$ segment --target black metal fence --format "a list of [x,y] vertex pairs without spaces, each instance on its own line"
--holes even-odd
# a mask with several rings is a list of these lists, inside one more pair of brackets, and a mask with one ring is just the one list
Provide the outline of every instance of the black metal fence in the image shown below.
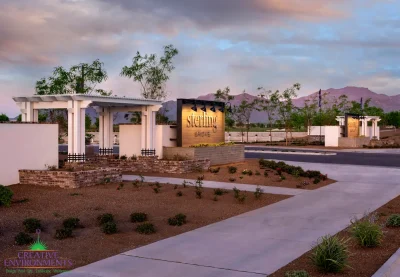
[[99,148],[99,155],[113,155],[114,153],[114,149],[112,148]]
[[84,154],[68,154],[67,159],[68,162],[84,162],[86,159],[86,155]]
[[155,156],[156,154],[156,150],[154,149],[142,149],[141,151],[141,155],[144,156]]

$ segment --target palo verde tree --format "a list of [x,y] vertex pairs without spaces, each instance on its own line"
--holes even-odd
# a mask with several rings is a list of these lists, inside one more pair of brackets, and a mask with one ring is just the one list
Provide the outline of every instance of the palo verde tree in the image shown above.
[[[246,140],[248,143],[248,134],[251,126],[250,125],[250,121],[251,115],[255,108],[257,104],[257,100],[251,100],[246,98],[242,100],[238,106],[234,106],[232,110],[232,118],[241,128],[243,128],[244,125],[246,129]],[[242,129],[242,133],[243,133],[243,129]]]
[[166,83],[169,79],[169,75],[175,67],[172,62],[173,58],[178,54],[178,50],[171,45],[164,46],[164,54],[162,57],[158,58],[156,54],[146,55],[142,56],[139,51],[133,59],[131,66],[124,66],[121,71],[120,75],[126,77],[131,78],[135,81],[140,83],[142,90],[142,96],[147,99],[163,100],[167,97],[166,87]]
[[86,63],[82,63],[73,66],[68,70],[67,70],[61,66],[55,68],[52,75],[47,78],[43,78],[36,82],[36,94],[39,95],[72,94],[96,94],[105,96],[109,96],[112,92],[104,91],[106,90],[96,88],[97,85],[108,79],[107,73],[104,69],[104,64],[97,59],[90,64]]
[[267,127],[269,124],[270,134],[270,141],[272,144],[272,126],[274,118],[276,113],[278,100],[279,96],[279,91],[272,92],[271,90],[267,90],[263,87],[259,87],[258,89],[259,93],[258,95],[258,99],[256,99],[256,108],[257,110],[265,112],[267,116]]
[[276,100],[277,102],[277,113],[280,119],[284,126],[285,130],[285,135],[286,145],[288,145],[288,132],[291,131],[292,126],[291,125],[292,113],[295,112],[295,107],[293,103],[293,100],[297,95],[296,91],[300,90],[301,86],[298,82],[292,86],[292,87],[288,88],[284,91],[282,93],[278,93],[278,96]]
[[225,111],[224,109],[225,115],[225,126],[227,127],[228,133],[230,128],[233,128],[235,122],[232,118],[232,114],[229,112],[228,107],[226,104],[234,99],[234,96],[230,95],[230,90],[229,86],[228,86],[223,89],[218,89],[214,95],[215,100],[217,101],[221,101],[225,103]]

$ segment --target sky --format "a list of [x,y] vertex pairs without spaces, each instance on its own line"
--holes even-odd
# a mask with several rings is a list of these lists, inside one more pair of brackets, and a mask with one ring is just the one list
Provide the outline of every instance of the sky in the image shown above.
[[163,45],[173,44],[180,52],[174,60],[175,68],[167,84],[168,100],[180,97],[188,98],[213,93],[218,89],[229,86],[233,95],[245,91],[255,95],[259,86],[274,90],[286,88],[297,82],[303,86],[298,96],[307,95],[320,89],[339,88],[350,86],[366,87],[375,92],[390,95],[399,94],[400,80],[400,1],[392,0],[214,0],[0,0],[0,113],[16,116],[19,112],[11,97],[19,95],[33,95],[36,81],[43,77],[49,77],[56,66],[68,68],[72,65],[99,59],[104,63],[110,79],[96,87],[114,91],[117,96],[140,97],[140,87],[130,79],[120,76],[121,67],[132,64],[132,59],[137,52],[162,54]]

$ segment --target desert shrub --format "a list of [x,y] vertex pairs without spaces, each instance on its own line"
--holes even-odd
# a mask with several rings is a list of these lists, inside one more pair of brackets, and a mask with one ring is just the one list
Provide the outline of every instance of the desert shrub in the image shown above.
[[235,182],[237,180],[235,178],[231,177],[229,179],[230,182]]
[[181,213],[176,215],[175,216],[168,219],[168,224],[172,226],[181,226],[186,223],[186,215],[185,215]]
[[268,171],[266,169],[264,172],[264,176],[267,177],[268,177]]
[[258,176],[262,174],[257,170],[255,172],[255,176],[256,175]]
[[6,207],[10,206],[13,195],[13,192],[9,188],[2,185],[0,185],[0,206],[6,206]]
[[252,176],[253,174],[252,170],[251,170],[246,169],[242,171],[242,174],[245,175]]
[[237,172],[237,167],[233,166],[228,166],[228,172],[231,174],[233,174]]
[[199,176],[197,177],[197,181],[203,181],[204,179],[204,175]]
[[330,236],[329,235],[318,239],[318,244],[313,250],[311,257],[313,264],[320,270],[324,272],[329,272],[336,273],[341,271],[348,265],[348,261],[349,253],[347,244],[348,240],[341,239],[336,236]]
[[130,216],[130,221],[134,223],[139,222],[145,222],[147,219],[147,214],[145,213],[140,212],[136,213],[132,213]]
[[196,198],[201,199],[202,197],[202,191],[201,190],[197,190],[195,191],[196,197]]
[[68,218],[64,220],[63,223],[64,228],[73,229],[78,228],[76,227],[80,227],[79,226],[80,219],[79,218]]
[[27,245],[32,243],[34,239],[28,234],[23,232],[21,232],[16,235],[18,236],[15,236],[15,244],[18,245]]
[[310,277],[310,275],[306,272],[308,271],[300,270],[295,270],[293,271],[288,271],[285,273],[285,277]]
[[208,170],[212,173],[216,173],[215,174],[219,172],[220,171],[220,167],[216,167],[218,168],[211,168]]
[[54,237],[56,239],[61,240],[72,237],[72,229],[70,228],[64,228],[60,229],[57,229]]
[[258,186],[257,187],[254,193],[256,199],[260,199],[263,193],[263,189]]
[[37,229],[39,229],[41,230],[42,228],[40,220],[35,218],[28,218],[23,221],[24,228],[25,226],[25,231],[29,233],[33,233],[36,232]]
[[114,220],[114,219],[113,215],[109,213],[104,213],[106,214],[99,215],[97,218],[98,221],[100,225],[102,225],[109,222],[113,222]]
[[308,170],[305,172],[305,176],[303,177],[314,178],[319,178],[320,176],[321,175],[322,175],[320,171],[316,171]]
[[136,161],[137,159],[137,155],[133,154],[130,158],[130,160],[132,160]]
[[184,180],[182,184],[183,188],[186,188],[190,182],[189,182],[185,180]]
[[151,234],[156,232],[156,230],[153,224],[148,222],[147,222],[138,225],[135,230],[139,233],[144,234]]
[[136,180],[133,181],[132,184],[135,188],[138,188],[139,187],[139,183],[140,181],[136,179]]
[[322,175],[320,171],[309,171],[311,170],[304,171],[304,169],[298,166],[292,166],[285,163],[281,161],[280,162],[276,162],[271,160],[267,160],[261,159],[259,161],[260,168],[264,169],[266,168],[270,168],[274,170],[277,170],[278,175],[282,172],[283,172],[287,173],[296,177],[303,177],[314,178],[318,177],[323,180],[324,180],[325,176],[327,179],[327,175]]
[[303,188],[308,185],[309,185],[309,182],[305,180],[301,182],[301,183],[295,186],[298,188]]
[[117,188],[117,190],[121,190],[124,186],[124,184],[122,183],[120,183]]
[[182,191],[178,191],[176,194],[176,196],[180,197],[184,195],[183,194]]
[[239,196],[241,191],[235,187],[233,189],[234,194],[234,198],[236,198],[236,200]]
[[400,214],[393,214],[391,215],[390,215],[386,223],[386,226],[391,227],[400,227]]
[[124,155],[120,156],[120,159],[123,160],[127,160],[127,158],[128,160],[127,155]]
[[383,237],[383,233],[382,229],[375,221],[375,216],[374,214],[370,216],[360,220],[355,219],[351,221],[352,225],[350,231],[352,235],[358,242],[360,246],[367,247],[374,247],[378,246],[381,242]]
[[323,175],[325,174],[320,174],[319,179],[321,179],[323,181],[327,180],[328,178],[327,174]]
[[153,188],[153,190],[155,193],[159,193],[160,191],[160,189],[156,187],[157,188]]
[[115,222],[111,221],[109,222],[107,222],[102,225],[101,229],[103,233],[108,234],[112,234],[117,233],[117,226]]
[[241,193],[243,194],[239,194],[237,198],[235,199],[237,199],[239,203],[243,204],[247,196],[245,195],[247,194]]
[[223,196],[221,195],[228,193],[228,191],[220,188],[216,188],[218,189],[214,189],[214,194],[219,196]]
[[313,181],[313,184],[317,184],[320,183],[321,180],[319,178],[315,178]]
[[159,182],[155,182],[154,184],[157,188],[161,188],[162,187],[160,183]]
[[286,177],[284,175],[280,175],[280,179],[281,181],[286,180]]
[[79,196],[83,194],[80,193],[72,193],[68,195],[72,196]]

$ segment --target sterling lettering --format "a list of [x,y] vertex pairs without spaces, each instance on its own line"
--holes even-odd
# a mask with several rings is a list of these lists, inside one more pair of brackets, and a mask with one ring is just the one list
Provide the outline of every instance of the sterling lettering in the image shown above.
[[204,127],[213,128],[214,132],[217,127],[217,123],[216,125],[217,120],[217,116],[210,116],[206,113],[208,112],[203,112],[202,115],[197,115],[194,113],[193,113],[187,117],[187,127]]

